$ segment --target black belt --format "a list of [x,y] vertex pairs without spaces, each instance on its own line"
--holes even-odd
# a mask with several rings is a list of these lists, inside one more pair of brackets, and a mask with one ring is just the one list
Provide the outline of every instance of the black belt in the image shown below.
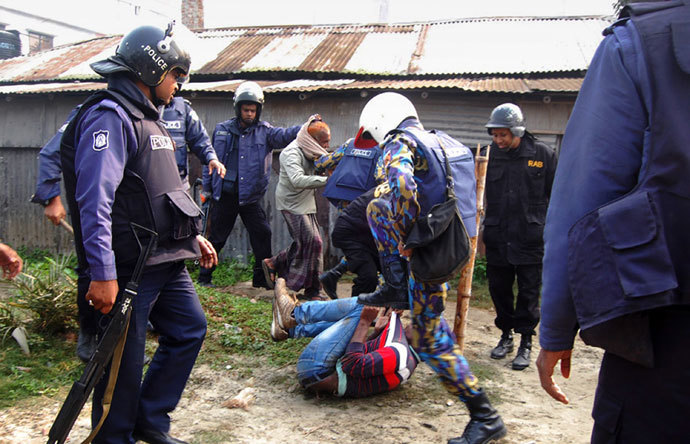
[[323,380],[329,376],[334,372],[330,371],[319,375],[313,376],[306,378],[301,381],[300,382],[303,387],[306,388],[314,384]]

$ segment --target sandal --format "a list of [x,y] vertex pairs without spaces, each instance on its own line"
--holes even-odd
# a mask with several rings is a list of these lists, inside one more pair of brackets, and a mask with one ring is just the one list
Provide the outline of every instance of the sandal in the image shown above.
[[267,285],[269,289],[274,289],[275,283],[275,278],[276,274],[275,270],[270,262],[270,258],[262,259],[262,267]]

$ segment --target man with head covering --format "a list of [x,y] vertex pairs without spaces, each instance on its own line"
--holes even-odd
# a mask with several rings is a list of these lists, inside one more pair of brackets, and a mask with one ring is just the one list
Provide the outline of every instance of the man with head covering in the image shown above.
[[320,298],[320,283],[318,277],[322,269],[322,243],[316,213],[315,189],[325,186],[328,177],[314,174],[314,161],[326,153],[330,142],[330,128],[317,114],[309,118],[299,131],[295,140],[288,145],[280,154],[280,169],[278,183],[276,189],[276,207],[283,216],[293,240],[291,245],[273,257],[264,259],[262,263],[267,283],[272,286],[278,276],[285,278],[288,288],[296,292],[304,289],[304,295],[307,299]]

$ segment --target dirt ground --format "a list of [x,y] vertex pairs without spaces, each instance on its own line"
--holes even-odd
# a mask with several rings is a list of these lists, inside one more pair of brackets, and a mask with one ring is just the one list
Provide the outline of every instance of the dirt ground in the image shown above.
[[[233,357],[222,371],[204,365],[196,366],[178,408],[173,412],[171,434],[192,443],[324,443],[339,442],[362,443],[445,443],[448,438],[460,435],[469,418],[463,404],[443,390],[429,367],[421,364],[408,382],[394,391],[374,397],[354,400],[331,398],[319,399],[308,395],[297,385],[294,365],[278,369],[263,364],[259,357],[242,362]],[[498,442],[502,444],[588,444],[592,423],[590,414],[599,366],[602,354],[600,350],[587,347],[578,339],[575,347],[571,379],[565,380],[559,375],[557,380],[571,401],[570,405],[563,405],[549,398],[540,387],[534,362],[539,350],[538,341],[534,344],[532,365],[523,371],[514,371],[509,367],[512,356],[500,361],[490,359],[489,352],[499,338],[499,332],[493,325],[494,314],[488,310],[470,309],[467,329],[466,357],[506,423],[509,435]],[[26,401],[0,412],[0,443],[46,443],[48,431],[64,398],[45,398]],[[73,429],[68,442],[81,442],[88,434],[90,409],[88,403]],[[222,407],[223,403],[237,395],[246,387],[252,387],[255,396],[247,409]],[[233,293],[268,300],[272,294],[267,291],[256,291],[245,283],[231,289]],[[453,301],[446,311],[447,319],[452,323],[455,306]],[[349,294],[348,284],[342,284],[339,294]]]

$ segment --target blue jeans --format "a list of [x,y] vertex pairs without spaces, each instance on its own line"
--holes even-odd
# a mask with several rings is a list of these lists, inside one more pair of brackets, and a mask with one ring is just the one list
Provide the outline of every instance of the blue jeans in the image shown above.
[[292,338],[309,337],[314,337],[299,357],[297,365],[297,375],[300,382],[303,386],[307,387],[323,379],[335,370],[337,360],[344,354],[358,324],[363,305],[357,303],[357,297],[328,301],[313,301],[304,303],[294,309],[294,316],[298,325],[289,331]]

